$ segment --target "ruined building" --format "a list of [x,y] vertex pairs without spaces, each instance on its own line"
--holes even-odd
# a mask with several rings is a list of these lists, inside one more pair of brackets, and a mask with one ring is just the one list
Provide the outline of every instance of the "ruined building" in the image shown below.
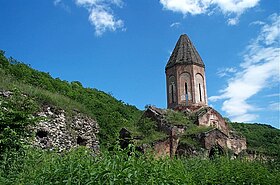
[[[183,33],[178,40],[165,68],[167,91],[167,109],[161,109],[151,106],[149,106],[142,116],[142,119],[152,119],[156,124],[156,130],[166,134],[166,138],[159,138],[155,141],[151,141],[150,145],[157,156],[161,156],[188,155],[186,156],[202,155],[211,156],[218,149],[220,154],[231,149],[234,155],[239,155],[242,151],[246,149],[246,139],[230,129],[222,116],[214,109],[207,105],[207,97],[205,71],[205,65],[193,44],[187,35]],[[124,141],[130,141],[137,137],[128,136],[130,137],[120,137]],[[184,120],[180,122],[171,119],[176,118],[176,114]],[[129,130],[122,130],[120,135],[124,135]],[[194,128],[198,128],[196,132],[190,130]],[[193,145],[192,142],[200,144]]]
[[223,118],[217,111],[212,108],[207,106],[206,77],[205,79],[205,65],[195,47],[187,35],[183,33],[178,40],[165,68],[167,88],[167,108],[177,110],[186,110],[197,111],[202,108],[205,108],[205,110],[199,112],[198,117],[196,124],[206,126],[211,126],[216,128],[220,130],[225,134],[229,133],[228,127]]

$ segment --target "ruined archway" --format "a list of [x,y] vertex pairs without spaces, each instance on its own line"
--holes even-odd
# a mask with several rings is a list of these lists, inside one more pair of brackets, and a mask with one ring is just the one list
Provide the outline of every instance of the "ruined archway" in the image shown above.
[[212,146],[209,152],[209,157],[210,159],[214,159],[215,157],[224,155],[225,153],[223,148],[219,145],[214,145],[216,146]]

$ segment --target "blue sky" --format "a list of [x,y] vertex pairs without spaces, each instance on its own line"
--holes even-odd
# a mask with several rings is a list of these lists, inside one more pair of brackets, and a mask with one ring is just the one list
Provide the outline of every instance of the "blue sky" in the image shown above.
[[143,109],[148,103],[162,108],[166,108],[166,89],[164,68],[175,45],[180,35],[186,33],[191,39],[206,65],[206,79],[209,104],[231,120],[236,121],[267,123],[279,129],[279,71],[280,51],[279,44],[280,4],[278,0],[132,0],[37,0],[0,0],[0,15],[1,19],[0,36],[0,49],[6,51],[6,56],[11,56],[30,65],[34,68],[49,73],[54,77],[70,81],[78,80],[86,87],[96,88],[112,94],[116,98]]

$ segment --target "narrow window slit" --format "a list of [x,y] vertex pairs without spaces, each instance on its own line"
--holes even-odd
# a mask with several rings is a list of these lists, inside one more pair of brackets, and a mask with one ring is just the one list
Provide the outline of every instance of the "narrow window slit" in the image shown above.
[[200,101],[201,103],[202,99],[201,88],[201,84],[199,82],[199,89]]

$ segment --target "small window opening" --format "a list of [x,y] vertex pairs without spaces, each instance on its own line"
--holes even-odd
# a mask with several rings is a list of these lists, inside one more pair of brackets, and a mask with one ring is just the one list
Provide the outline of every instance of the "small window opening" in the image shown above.
[[176,102],[174,100],[174,84],[172,84],[171,87],[171,97],[172,103]]
[[202,99],[201,88],[201,84],[199,82],[199,89],[200,101],[201,103]]
[[83,138],[79,136],[77,138],[77,144],[81,146],[86,146],[87,141],[88,140]]
[[188,91],[187,88],[188,90],[187,83],[185,83],[185,84],[185,95],[186,101],[186,105],[188,105]]
[[42,138],[47,137],[48,133],[47,131],[39,130],[38,132],[37,130],[36,136],[40,138]]

